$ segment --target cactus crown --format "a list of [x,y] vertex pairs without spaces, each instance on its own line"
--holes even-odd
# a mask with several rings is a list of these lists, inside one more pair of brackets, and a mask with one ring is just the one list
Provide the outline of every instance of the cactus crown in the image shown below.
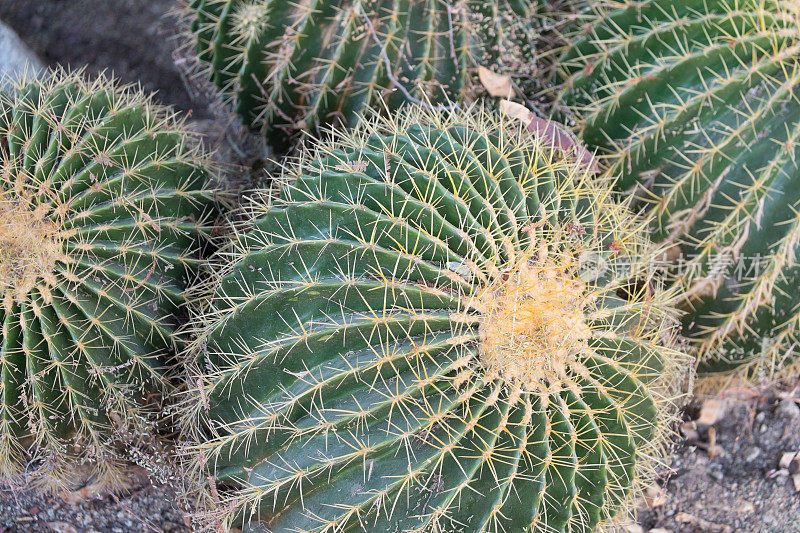
[[691,338],[699,356],[699,369],[713,388],[733,378],[766,382],[800,372],[796,351],[798,312],[794,288],[799,281],[796,259],[800,224],[800,196],[796,188],[800,111],[796,96],[800,73],[800,42],[797,1],[733,0],[676,2],[649,0],[620,6],[615,4],[594,17],[589,27],[577,32],[562,60],[563,102],[578,115],[583,140],[604,152],[611,167],[622,176],[617,186],[638,196],[638,204],[652,215],[653,238],[672,246],[672,257],[682,256],[673,273],[687,311],[683,331]]
[[569,382],[570,371],[579,368],[581,356],[588,352],[589,327],[586,322],[585,309],[591,304],[586,299],[597,298],[576,275],[574,262],[568,259],[558,262],[548,256],[536,262],[524,253],[510,269],[481,289],[467,305],[480,313],[481,359],[487,376],[522,386],[525,390],[538,392],[543,387],[557,381]]
[[55,487],[75,480],[75,469],[88,462],[101,483],[117,484],[125,468],[118,444],[137,445],[152,435],[162,393],[172,390],[168,376],[174,354],[175,332],[184,289],[198,268],[200,250],[213,223],[215,192],[207,185],[211,175],[205,158],[169,111],[153,105],[148,97],[131,88],[118,88],[103,77],[90,82],[81,76],[60,71],[24,81],[0,97],[0,477],[19,474],[26,464],[48,464],[38,471],[40,481]]
[[303,130],[321,132],[320,127],[341,122],[352,127],[363,109],[387,107],[392,110],[409,101],[422,100],[437,105],[459,100],[473,91],[472,75],[477,63],[510,72],[520,78],[531,77],[536,10],[530,0],[504,0],[500,2],[421,0],[394,3],[372,0],[296,2],[277,3],[270,0],[192,0],[185,14],[199,58],[199,71],[221,89],[224,96],[249,124],[262,128],[274,144],[285,148],[287,136]]
[[[658,457],[684,357],[670,347],[671,309],[643,265],[656,250],[646,242],[642,226],[611,198],[609,188],[586,177],[583,169],[521,127],[476,107],[447,114],[411,106],[399,118],[366,120],[352,133],[333,132],[287,167],[278,199],[254,198],[245,224],[236,226],[207,287],[200,290],[197,338],[192,347],[197,387],[188,392],[184,421],[196,443],[191,452],[197,468],[216,477],[205,502],[218,512],[202,515],[230,524],[255,521],[272,530],[338,531],[358,527],[374,530],[589,531],[626,513],[628,501]],[[636,259],[629,270],[589,267],[597,262],[610,265],[623,256]]]
[[66,263],[67,257],[63,250],[64,229],[60,221],[49,219],[43,209],[37,207],[25,193],[19,194],[4,190],[0,194],[0,299],[6,312],[10,312],[14,302],[20,302],[38,284],[48,292],[56,282],[52,275],[56,262]]

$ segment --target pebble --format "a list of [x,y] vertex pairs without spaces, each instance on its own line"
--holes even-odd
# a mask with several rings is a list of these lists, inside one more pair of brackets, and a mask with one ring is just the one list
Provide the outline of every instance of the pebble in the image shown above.
[[791,419],[800,419],[800,408],[794,400],[790,398],[785,398],[779,405],[776,410],[776,414],[784,416]]
[[759,447],[755,446],[750,449],[750,450],[745,457],[745,461],[749,463],[754,461],[755,459],[759,457],[761,453],[761,449]]

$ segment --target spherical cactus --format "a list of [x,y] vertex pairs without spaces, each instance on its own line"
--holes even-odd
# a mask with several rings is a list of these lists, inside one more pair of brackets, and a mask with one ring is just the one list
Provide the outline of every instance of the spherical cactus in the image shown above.
[[302,130],[317,131],[319,126],[341,122],[352,127],[363,108],[395,108],[408,101],[421,100],[434,104],[447,104],[448,100],[456,101],[472,90],[475,67],[480,64],[522,76],[532,68],[535,10],[528,0],[446,2],[438,0],[417,0],[394,3],[371,0],[323,0],[312,2],[273,2],[269,0],[192,0],[185,12],[203,74],[215,83],[247,123],[262,126],[275,146],[286,147],[287,136]]
[[147,430],[161,394],[170,389],[165,375],[174,358],[175,330],[187,283],[194,277],[214,209],[214,193],[207,185],[209,176],[205,162],[173,116],[133,89],[117,89],[105,79],[87,83],[80,76],[56,72],[41,80],[28,80],[0,98],[0,476],[7,477],[20,472],[27,463],[47,463],[39,470],[47,482],[69,481],[74,466],[89,461],[102,482],[115,483],[121,471],[115,446],[121,442],[137,442]]
[[566,88],[565,102],[582,115],[581,135],[588,144],[606,149],[614,169],[621,173],[620,189],[637,191],[641,204],[653,214],[653,238],[674,245],[673,256],[682,256],[674,271],[688,310],[684,331],[693,340],[700,358],[700,373],[718,386],[719,378],[742,377],[761,380],[797,373],[799,368],[796,347],[800,319],[795,288],[800,280],[796,255],[800,233],[797,140],[800,130],[800,105],[795,95],[800,77],[800,41],[796,3],[753,0],[678,3],[661,0],[650,0],[600,15],[585,36],[576,40],[562,61]]
[[312,149],[284,176],[290,180],[273,202],[255,200],[244,228],[237,229],[197,307],[201,310],[194,350],[197,374],[185,408],[185,423],[199,443],[191,449],[197,466],[216,479],[206,499],[224,525],[258,522],[268,531],[589,531],[621,514],[661,448],[676,378],[690,365],[671,345],[672,313],[644,266],[653,252],[639,223],[610,198],[610,190],[584,177],[585,171],[521,127],[476,108],[445,114],[412,107],[399,119],[373,119]]

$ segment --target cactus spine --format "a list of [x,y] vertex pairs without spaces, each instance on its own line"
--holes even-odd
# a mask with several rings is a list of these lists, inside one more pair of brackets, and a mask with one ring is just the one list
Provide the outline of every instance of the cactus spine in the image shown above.
[[319,0],[311,2],[280,2],[272,0],[192,0],[186,13],[203,73],[215,83],[249,125],[263,126],[272,143],[286,147],[287,136],[302,130],[317,131],[320,126],[341,122],[352,127],[365,107],[395,109],[407,101],[422,100],[435,104],[457,101],[472,91],[474,66],[479,63],[523,75],[533,67],[532,53],[534,10],[527,0],[503,0],[499,2],[420,0],[389,2],[381,0]]
[[800,280],[796,256],[800,231],[797,149],[800,132],[800,107],[795,94],[800,79],[798,13],[795,1],[731,0],[675,2],[648,0],[597,15],[587,35],[576,40],[561,61],[566,88],[565,103],[578,113],[583,140],[608,152],[611,166],[621,174],[620,189],[637,189],[641,204],[652,213],[655,239],[673,245],[674,255],[684,254],[674,279],[684,293],[688,313],[684,329],[698,350],[701,374],[707,377],[769,380],[799,372],[796,344],[800,322],[795,288]]
[[[655,252],[643,236],[643,227],[610,198],[610,189],[584,177],[584,171],[520,127],[477,108],[443,114],[411,106],[400,119],[372,119],[309,150],[286,174],[287,183],[275,201],[254,199],[246,226],[237,228],[198,304],[201,310],[193,352],[197,369],[185,410],[185,426],[195,434],[194,462],[218,480],[206,502],[225,526],[257,521],[269,531],[589,531],[627,513],[629,500],[658,457],[676,381],[687,360],[670,346],[671,311],[643,265]],[[632,271],[587,268],[590,262],[610,265],[622,257],[634,258]]]
[[27,80],[12,91],[0,94],[0,475],[5,478],[19,473],[27,462],[43,463],[41,480],[55,484],[71,481],[73,467],[89,460],[100,480],[114,485],[120,478],[122,464],[118,459],[118,442],[135,443],[149,432],[160,394],[171,390],[165,375],[171,362],[177,313],[184,300],[184,288],[198,267],[198,251],[207,233],[215,193],[205,185],[209,176],[203,160],[172,115],[135,90],[114,88],[105,78],[89,82],[74,74],[50,73],[45,80]]

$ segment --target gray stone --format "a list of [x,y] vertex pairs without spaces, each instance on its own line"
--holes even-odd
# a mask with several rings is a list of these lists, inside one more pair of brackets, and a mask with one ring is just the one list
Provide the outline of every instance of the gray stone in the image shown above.
[[27,73],[31,74],[38,71],[42,70],[44,66],[40,59],[30,50],[11,28],[0,21],[0,90],[4,89],[11,84],[13,79],[21,76]]
[[800,408],[795,401],[791,398],[786,398],[781,402],[776,410],[776,413],[782,415],[791,419],[796,419],[800,418]]
[[749,463],[749,462],[753,462],[755,459],[759,457],[761,453],[761,449],[759,447],[755,446],[750,449],[750,450],[745,457],[745,461]]

